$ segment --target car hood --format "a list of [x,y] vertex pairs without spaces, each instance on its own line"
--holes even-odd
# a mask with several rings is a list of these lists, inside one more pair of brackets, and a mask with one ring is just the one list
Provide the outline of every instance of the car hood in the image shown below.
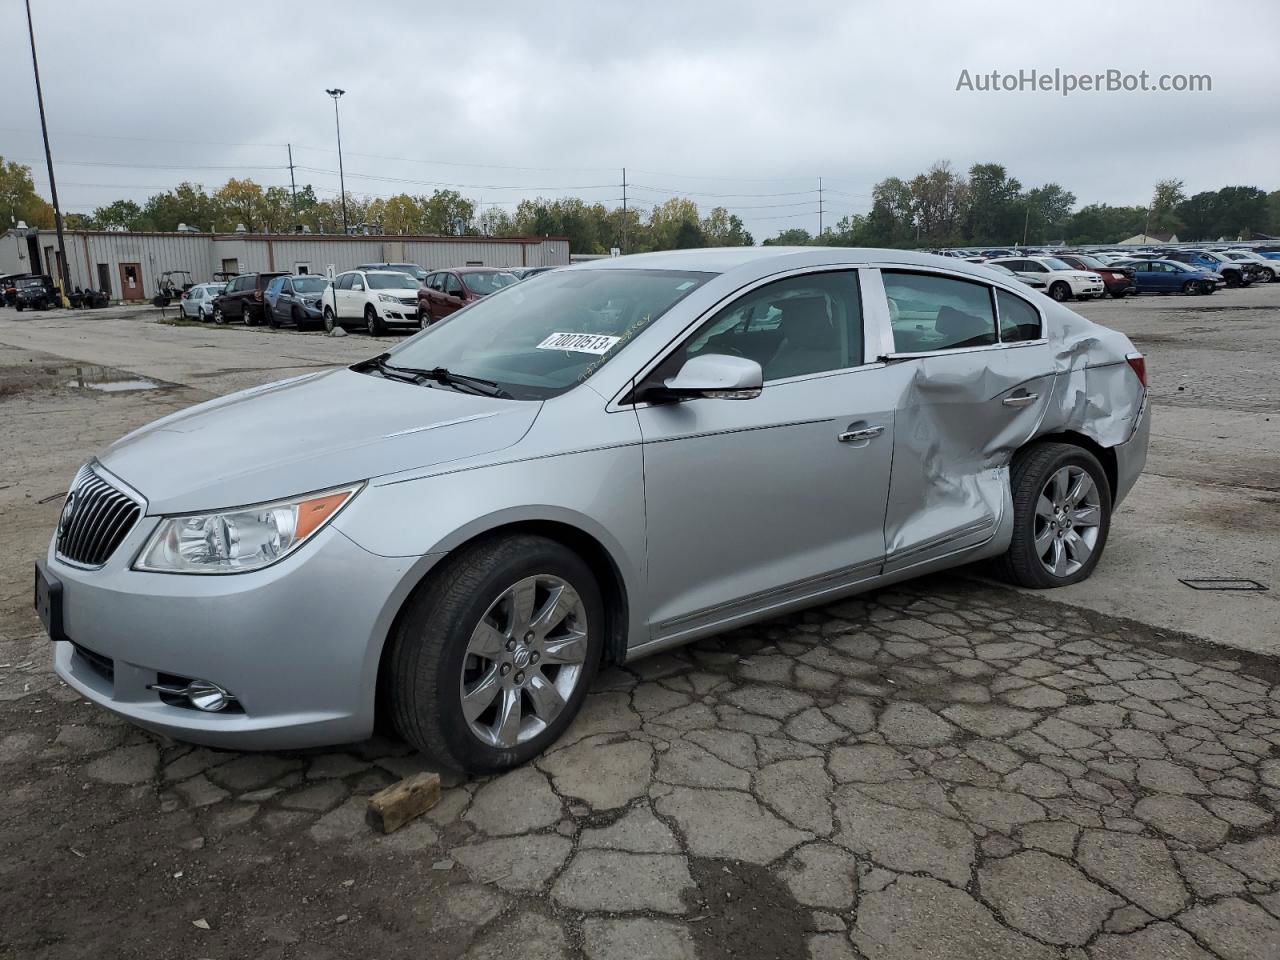
[[405,470],[483,455],[515,444],[528,431],[542,405],[464,394],[444,386],[418,386],[358,373],[343,368],[277,382],[206,402],[163,418],[120,439],[98,457],[102,464],[148,499],[148,514],[172,514],[260,503]]

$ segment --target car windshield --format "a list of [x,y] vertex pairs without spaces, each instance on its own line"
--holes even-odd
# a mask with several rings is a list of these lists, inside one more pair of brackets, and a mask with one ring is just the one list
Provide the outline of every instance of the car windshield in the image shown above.
[[400,273],[366,274],[369,289],[407,289],[414,286],[412,278]]
[[427,275],[426,270],[416,265],[410,264],[390,264],[386,269],[407,274],[420,281],[424,279]]
[[517,282],[518,278],[512,274],[504,271],[478,271],[461,274],[466,285],[473,293],[482,296],[495,292],[505,286]]
[[328,286],[328,281],[325,277],[319,276],[303,276],[301,277],[295,277],[292,282],[295,291],[299,293],[308,293],[321,292]]
[[1043,257],[1040,261],[1051,270],[1073,270],[1071,266],[1062,260],[1052,257]]
[[567,391],[587,379],[628,342],[714,274],[680,271],[594,269],[550,272],[536,284],[514,284],[437,323],[391,352],[390,365],[423,369],[446,368],[453,373],[492,380],[517,399],[544,399]]
[[17,280],[17,286],[22,288],[43,287],[45,281],[41,278],[25,278]]

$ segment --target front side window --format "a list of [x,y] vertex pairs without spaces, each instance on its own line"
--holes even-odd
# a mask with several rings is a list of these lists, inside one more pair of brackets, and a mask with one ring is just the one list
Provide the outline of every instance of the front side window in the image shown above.
[[991,288],[976,282],[930,274],[884,271],[882,275],[888,301],[895,353],[917,353],[992,345],[998,342]]
[[634,337],[714,275],[703,272],[617,269],[595,269],[552,273],[537,284],[513,284],[473,303],[465,311],[434,325],[391,352],[390,365],[430,369],[443,366],[454,373],[492,380],[517,399],[545,399],[572,389],[606,363]]
[[277,295],[282,292],[284,285],[283,278],[276,278],[271,280],[267,287],[266,292],[273,295]]
[[340,290],[348,290],[352,289],[352,285],[355,275],[353,274],[343,274],[338,279],[336,283],[336,288]]
[[663,365],[673,375],[686,359],[703,354],[728,354],[746,357],[760,363],[766,382],[860,365],[863,361],[863,323],[858,279],[855,271],[838,271],[792,277],[762,286],[720,310],[693,335],[681,351]]
[[446,294],[460,298],[463,294],[463,290],[461,282],[455,274],[449,273],[443,275],[443,289]]
[[1039,314],[1033,306],[1023,299],[1003,290],[997,290],[996,294],[1000,325],[1000,342],[1021,342],[1041,339],[1041,320]]

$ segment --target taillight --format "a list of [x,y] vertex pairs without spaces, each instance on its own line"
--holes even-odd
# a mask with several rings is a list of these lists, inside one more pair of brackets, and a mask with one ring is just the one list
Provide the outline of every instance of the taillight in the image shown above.
[[1126,360],[1144,388],[1148,388],[1148,381],[1145,357],[1137,353],[1127,355]]

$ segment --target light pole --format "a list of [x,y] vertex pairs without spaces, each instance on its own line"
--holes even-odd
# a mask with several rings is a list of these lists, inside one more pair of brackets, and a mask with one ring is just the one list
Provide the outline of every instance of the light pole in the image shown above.
[[52,204],[54,209],[60,261],[58,272],[62,287],[61,294],[65,298],[69,285],[68,267],[63,230],[63,221],[59,204],[49,141],[34,38],[34,32],[31,14],[30,0],[26,0],[26,8],[35,81],[42,132],[50,182]]
[[337,138],[339,163],[340,185],[344,235],[348,233],[348,227],[347,208],[345,198],[345,185],[343,168],[338,100],[346,91],[336,87],[325,91],[334,99],[335,113],[335,123]]

